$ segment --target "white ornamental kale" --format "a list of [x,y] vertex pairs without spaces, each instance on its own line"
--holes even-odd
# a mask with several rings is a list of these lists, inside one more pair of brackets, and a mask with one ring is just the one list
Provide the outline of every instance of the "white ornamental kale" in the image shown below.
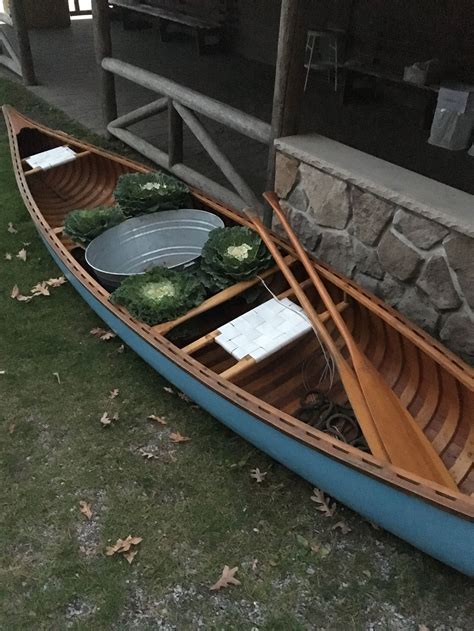
[[174,297],[176,293],[174,285],[168,281],[153,283],[149,283],[143,286],[142,292],[145,298],[147,298],[157,302],[161,301],[164,297]]
[[243,245],[237,246],[229,246],[227,249],[227,255],[236,259],[242,261],[248,258],[249,253],[252,249],[252,246],[245,243],[241,244]]
[[163,188],[162,184],[158,182],[149,182],[140,186],[141,190],[149,190],[147,191],[154,190],[159,190]]

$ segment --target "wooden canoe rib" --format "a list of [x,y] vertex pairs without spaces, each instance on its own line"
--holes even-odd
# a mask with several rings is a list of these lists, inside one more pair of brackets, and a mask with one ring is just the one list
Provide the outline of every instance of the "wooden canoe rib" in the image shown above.
[[[75,286],[127,343],[160,371],[220,420],[300,474],[372,520],[464,572],[474,575],[474,417],[474,370],[380,300],[321,263],[312,260],[356,343],[401,401],[430,442],[459,488],[458,492],[377,459],[302,422],[294,416],[309,383],[317,383],[325,364],[321,349],[313,334],[307,335],[258,363],[248,362],[233,369],[236,363],[212,338],[217,327],[236,316],[226,310],[250,308],[217,299],[208,309],[188,316],[206,329],[179,347],[166,338],[174,323],[148,327],[108,301],[108,292],[100,286],[76,258],[73,244],[63,238],[60,229],[69,210],[111,204],[117,179],[124,172],[148,172],[148,168],[39,125],[8,107],[4,109],[18,188],[42,239],[46,242],[57,264],[67,272]],[[66,144],[82,157],[57,167],[26,175],[25,157]],[[193,189],[195,205],[215,211],[232,224],[250,225],[247,219]],[[318,313],[326,319],[325,311],[302,268],[292,267]],[[281,275],[275,273],[266,280],[277,295],[292,295]],[[341,381],[336,380],[330,392],[335,402],[348,403]],[[337,330],[328,319],[325,324],[342,353],[347,355]],[[283,254],[292,261],[296,254],[287,243],[273,235]],[[388,507],[398,505],[396,516]],[[329,386],[327,378],[320,386]]]

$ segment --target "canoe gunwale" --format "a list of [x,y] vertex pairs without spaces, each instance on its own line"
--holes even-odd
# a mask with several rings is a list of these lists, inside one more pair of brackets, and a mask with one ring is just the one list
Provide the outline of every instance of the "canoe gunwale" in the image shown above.
[[[71,273],[104,307],[137,333],[156,351],[164,354],[170,361],[184,369],[227,400],[288,436],[357,470],[405,492],[419,497],[445,510],[474,522],[474,499],[461,492],[455,492],[386,463],[382,462],[311,427],[246,392],[207,368],[146,325],[132,318],[125,310],[110,303],[107,292],[80,266],[48,224],[39,210],[31,193],[22,168],[17,138],[18,132],[24,127],[35,128],[51,137],[68,142],[138,171],[149,172],[150,168],[123,157],[80,141],[62,132],[53,131],[23,116],[8,106],[2,106],[7,126],[13,165],[18,188],[37,229],[48,242]],[[396,329],[465,385],[472,388],[473,378],[469,367],[422,331],[407,321],[389,306],[312,257],[322,275]],[[249,225],[248,221],[239,213],[223,206],[200,191],[192,189],[193,196],[208,207],[244,225]],[[285,241],[273,233],[274,240],[292,255],[294,251]]]

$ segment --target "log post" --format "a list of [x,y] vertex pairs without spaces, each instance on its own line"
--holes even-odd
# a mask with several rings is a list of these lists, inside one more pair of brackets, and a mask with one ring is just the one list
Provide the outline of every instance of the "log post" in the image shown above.
[[110,12],[108,0],[92,0],[93,29],[94,35],[95,54],[100,78],[102,107],[105,129],[109,123],[117,118],[117,108],[115,84],[115,79],[113,74],[103,69],[102,64],[102,60],[106,57],[112,57],[112,45],[110,27]]
[[[307,26],[306,21],[306,0],[282,0],[279,33],[272,117],[272,125],[267,173],[267,188],[273,191],[275,176],[275,153],[274,140],[278,137],[297,133],[300,104],[304,94],[304,62]],[[266,205],[263,219],[267,226],[271,226],[272,210]]]
[[183,163],[183,120],[174,107],[173,101],[170,97],[168,100],[168,123],[169,127],[168,132],[168,141],[169,147],[168,151],[169,159],[169,167],[171,167],[178,163]]
[[33,85],[37,84],[33,59],[31,49],[26,14],[23,0],[12,0],[10,4],[10,9],[13,25],[18,42],[19,48],[19,56],[23,81],[25,85]]

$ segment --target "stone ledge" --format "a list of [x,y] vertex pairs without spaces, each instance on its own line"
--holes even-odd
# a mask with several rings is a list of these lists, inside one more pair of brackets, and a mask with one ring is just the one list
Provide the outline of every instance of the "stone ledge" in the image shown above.
[[370,192],[386,200],[410,210],[458,232],[474,237],[474,196],[375,157],[318,134],[310,134],[276,139],[275,144],[278,149],[286,154],[313,166],[325,172]]

